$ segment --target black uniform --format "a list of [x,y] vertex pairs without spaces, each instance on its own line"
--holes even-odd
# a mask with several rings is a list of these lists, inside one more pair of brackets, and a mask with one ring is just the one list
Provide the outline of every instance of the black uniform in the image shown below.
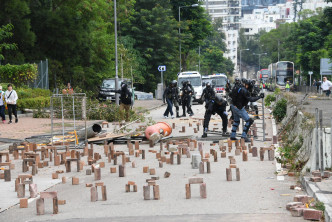
[[193,114],[193,112],[191,108],[191,98],[194,93],[193,87],[189,84],[187,82],[183,82],[183,86],[181,90],[182,92],[182,98],[181,96],[182,103],[183,115],[181,116],[186,116],[186,108],[187,106],[187,111],[190,116],[194,115]]
[[[260,88],[257,86],[256,86],[254,81],[252,81],[250,86],[249,89],[249,93],[250,97],[258,97],[260,92]],[[258,110],[258,106],[256,102],[249,102],[249,107],[253,110],[255,110],[256,115],[256,119],[259,119],[258,115],[259,111]]]
[[173,117],[173,113],[172,108],[173,105],[172,100],[172,88],[171,86],[167,86],[165,90],[163,95],[163,99],[164,103],[167,102],[167,107],[164,113],[164,117],[168,117],[169,113],[171,114],[171,117]]
[[[250,127],[253,123],[255,121],[251,118],[250,118],[248,114],[244,108],[248,103],[249,102],[254,102],[261,98],[264,98],[264,94],[261,94],[260,97],[250,97],[249,93],[245,87],[239,85],[234,87],[231,93],[232,101],[231,109],[232,109],[234,115],[234,119],[231,136],[229,137],[233,140],[236,140],[236,131],[240,123],[240,118],[242,118],[245,122],[242,135],[241,137],[245,139],[246,143],[247,142],[251,141],[247,138],[247,134]],[[243,84],[246,85],[250,85],[247,83]]]
[[171,89],[172,100],[174,107],[175,105],[176,111],[176,116],[177,118],[180,117],[179,114],[179,94],[180,94],[178,86],[177,88],[177,83],[175,84],[174,82]]
[[206,137],[207,135],[208,128],[211,117],[211,115],[213,115],[217,114],[221,117],[223,125],[223,129],[222,129],[224,134],[227,133],[227,125],[228,119],[227,117],[228,115],[226,111],[227,101],[226,101],[219,95],[217,95],[215,99],[211,101],[209,106],[206,110],[204,117],[203,130],[204,130],[203,135],[202,137]]
[[127,86],[127,84],[123,83],[120,90],[110,90],[116,93],[119,93],[120,95],[120,103],[127,105],[131,105],[132,101],[132,94],[129,90]]
[[208,109],[210,105],[214,105],[210,103],[212,102],[210,101],[214,100],[216,95],[215,92],[211,86],[210,83],[207,83],[207,84],[202,93],[201,99],[202,98],[204,98],[205,104],[205,108]]

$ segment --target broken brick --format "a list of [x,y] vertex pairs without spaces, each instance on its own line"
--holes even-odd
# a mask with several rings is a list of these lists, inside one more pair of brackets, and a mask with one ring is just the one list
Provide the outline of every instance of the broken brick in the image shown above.
[[303,218],[306,220],[315,220],[319,221],[321,218],[323,213],[322,211],[308,208],[304,209],[303,210]]

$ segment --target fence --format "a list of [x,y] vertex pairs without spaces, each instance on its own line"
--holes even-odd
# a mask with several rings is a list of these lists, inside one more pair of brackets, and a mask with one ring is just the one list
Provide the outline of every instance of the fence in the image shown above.
[[47,59],[44,61],[40,61],[38,64],[38,71],[36,80],[30,84],[28,85],[31,87],[36,88],[49,89],[49,83],[48,66],[48,61]]
[[[83,93],[76,93],[72,94],[53,94],[51,98],[51,142],[53,146],[55,144],[60,145],[68,144],[77,147],[81,146],[87,139],[86,122],[86,95]],[[81,130],[77,130],[81,128]]]
[[297,90],[298,92],[307,93],[320,93],[320,87],[319,90],[317,90],[317,86],[297,86]]

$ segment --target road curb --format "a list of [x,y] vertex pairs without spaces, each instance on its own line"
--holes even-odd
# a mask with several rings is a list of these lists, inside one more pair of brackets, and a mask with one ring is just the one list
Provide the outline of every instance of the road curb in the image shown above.
[[311,182],[309,178],[304,176],[302,177],[301,178],[301,183],[302,185],[305,189],[308,195],[313,197],[319,201],[324,203],[325,207],[325,213],[324,211],[325,221],[328,222],[332,221],[332,208],[329,204],[329,202],[324,193],[319,188],[316,184],[315,182]]

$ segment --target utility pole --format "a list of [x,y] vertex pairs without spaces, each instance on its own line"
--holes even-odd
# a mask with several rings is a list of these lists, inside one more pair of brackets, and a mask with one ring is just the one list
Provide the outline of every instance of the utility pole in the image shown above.
[[[116,67],[115,74],[115,89],[118,90],[119,90],[119,88],[118,81],[119,83],[118,76],[118,58],[117,41],[117,12],[116,8],[117,8],[116,0],[114,0],[114,21],[115,39],[115,69]],[[118,106],[119,104],[119,94],[117,93],[115,93],[115,101]]]

